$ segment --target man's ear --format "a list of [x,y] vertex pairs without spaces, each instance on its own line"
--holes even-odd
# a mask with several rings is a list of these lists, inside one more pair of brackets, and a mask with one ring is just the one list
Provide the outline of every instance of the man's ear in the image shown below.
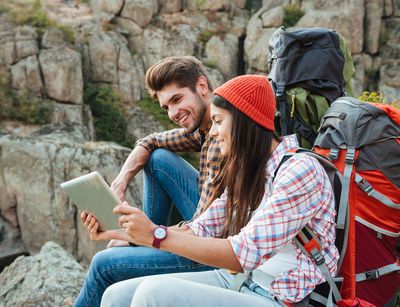
[[207,79],[203,76],[200,76],[197,81],[196,87],[199,94],[204,96],[208,94],[209,90]]

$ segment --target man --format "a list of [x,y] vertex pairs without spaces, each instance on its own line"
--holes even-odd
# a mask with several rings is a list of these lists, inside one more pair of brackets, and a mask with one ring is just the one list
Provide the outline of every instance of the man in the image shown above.
[[[185,221],[198,215],[204,208],[210,195],[211,182],[219,169],[220,155],[217,142],[209,137],[209,130],[211,126],[210,107],[213,89],[204,67],[195,57],[167,57],[154,65],[146,72],[146,86],[151,96],[159,101],[160,105],[168,114],[169,118],[183,128],[152,134],[138,141],[112,184],[112,188],[121,200],[125,200],[125,192],[131,180],[140,170],[144,168],[144,188],[143,211],[156,225],[167,225],[172,208],[173,202]],[[76,301],[74,306],[99,306],[104,290],[110,285],[121,280],[150,275],[181,272],[210,270],[209,267],[170,253],[145,247],[132,247],[121,241],[111,241],[107,249],[96,254],[92,260],[84,285]],[[180,157],[173,153],[178,151],[200,152],[199,172]],[[91,240],[100,240],[105,239],[91,233]],[[173,226],[178,230],[187,231],[186,227]],[[82,220],[86,220],[87,216],[83,213]]]

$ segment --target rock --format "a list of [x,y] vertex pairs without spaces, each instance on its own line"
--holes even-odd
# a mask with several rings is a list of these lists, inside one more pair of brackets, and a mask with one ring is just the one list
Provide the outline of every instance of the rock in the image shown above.
[[[10,135],[4,135],[0,137],[0,186],[6,194],[2,195],[2,199],[10,199],[15,206],[18,217],[18,225],[21,231],[22,240],[29,253],[37,253],[42,245],[49,240],[56,242],[79,259],[87,263],[95,251],[105,246],[88,245],[87,233],[82,228],[76,208],[60,188],[61,183],[68,180],[96,170],[111,184],[131,150],[112,143],[74,143],[75,127],[70,125],[70,130],[62,129],[56,130],[55,126],[47,126],[37,132],[32,136],[23,138]],[[129,204],[141,207],[141,193],[142,185],[141,176],[136,176],[126,194]],[[10,206],[8,203],[1,206]]]
[[93,119],[90,111],[90,107],[86,105],[79,105],[60,103],[54,101],[53,104],[54,105],[51,120],[52,125],[61,125],[63,124],[72,125],[80,128],[85,138],[83,139],[89,141],[94,139],[94,134]]
[[63,32],[58,29],[51,29],[47,31],[43,34],[42,41],[42,47],[46,49],[53,48],[55,48],[66,45],[66,41],[65,41]]
[[400,62],[396,62],[398,63],[393,63],[382,65],[380,69],[381,83],[386,85],[392,87],[400,88]]
[[238,37],[244,37],[246,33],[246,26],[250,18],[249,13],[250,12],[245,11],[241,11],[240,14],[233,16],[232,23],[231,28],[230,26],[229,32],[237,36]]
[[267,11],[265,11],[262,15],[261,13],[262,24],[264,28],[273,27],[279,27],[282,25],[284,13],[282,6],[279,6]]
[[160,0],[160,4],[161,8],[160,13],[163,14],[167,14],[176,13],[182,11],[183,7],[183,1],[181,0]]
[[[345,37],[352,54],[362,53],[364,32],[364,13],[365,9],[363,0],[352,0],[345,3],[339,0],[335,0],[331,1],[325,0],[316,1],[312,0],[306,0],[302,2],[302,9],[305,13],[303,17],[297,22],[296,27],[314,27],[318,24],[318,27],[324,27],[333,29]],[[342,7],[340,11],[337,10],[338,7]]]
[[79,292],[84,280],[85,273],[82,267],[67,253],[58,245],[52,242],[48,242],[42,248],[39,254],[27,257],[23,256],[18,258],[0,274],[0,283],[2,286],[0,292],[0,299],[2,306],[59,306],[72,306]]
[[289,0],[263,0],[262,3],[262,8],[266,10],[268,10],[272,8],[285,5],[290,4],[291,1]]
[[197,1],[187,0],[185,4],[185,7],[190,11],[206,11],[204,10],[211,11],[229,11],[230,7],[230,1],[228,0],[211,0]]
[[365,89],[364,83],[365,79],[365,72],[363,56],[361,55],[353,55],[352,57],[355,68],[355,73],[352,79],[351,78],[351,83],[353,91],[353,93],[355,97],[359,97],[361,94]]
[[381,19],[383,12],[383,0],[366,0],[365,5],[366,9],[365,24],[365,37],[364,46],[365,44],[364,50],[371,54],[375,54],[378,52],[379,44],[379,37],[381,26]]
[[206,62],[214,65],[223,74],[226,79],[230,79],[237,74],[238,56],[238,37],[232,34],[225,34],[227,35],[214,36],[207,42],[205,50],[206,50]]
[[81,54],[65,46],[64,47],[48,49],[43,49],[40,51],[39,60],[44,79],[47,96],[52,99],[63,102],[68,102],[78,104],[82,104],[83,100],[83,88],[82,65]]
[[91,0],[90,3],[91,9],[92,7],[93,12],[97,13],[98,12],[104,12],[109,14],[116,15],[120,12],[124,4],[124,0]]
[[389,18],[383,20],[382,23],[383,23],[380,35],[381,43],[380,53],[382,56],[382,64],[387,64],[400,59],[400,18]]
[[18,90],[33,92],[37,96],[41,96],[42,92],[43,86],[39,64],[38,57],[34,55],[26,58],[20,61],[16,65],[11,66],[11,70],[12,88]]
[[17,61],[25,58],[29,56],[36,55],[39,53],[39,50],[37,42],[37,35],[36,31],[33,27],[29,26],[21,26],[16,29],[15,39],[15,43],[16,59]]
[[184,36],[181,36],[173,32],[169,32],[158,28],[149,27],[145,29],[144,33],[144,37],[145,63],[147,68],[154,64],[158,61],[166,57],[171,56],[177,56],[190,55],[194,54],[194,45],[189,39]]
[[118,69],[117,65],[118,61],[119,46],[108,33],[97,33],[91,37],[90,37],[88,46],[89,50],[90,67],[91,69],[90,80],[96,82],[103,82],[117,84],[118,82]]
[[234,2],[237,7],[241,9],[245,9],[246,5],[247,0],[246,2],[246,0],[235,0]]
[[384,0],[384,15],[382,16],[387,17],[389,17],[393,15],[394,11],[393,4],[393,0]]
[[151,1],[143,0],[126,0],[121,15],[123,17],[129,19],[133,21],[143,28],[145,28],[150,22],[155,13],[158,11],[158,4],[157,0],[149,0]]
[[14,36],[14,32],[11,30],[1,30],[0,35],[0,60],[6,64],[10,65],[16,62],[17,58],[15,47]]
[[218,69],[212,68],[206,66],[206,71],[212,84],[214,88],[214,89],[224,83],[224,77]]

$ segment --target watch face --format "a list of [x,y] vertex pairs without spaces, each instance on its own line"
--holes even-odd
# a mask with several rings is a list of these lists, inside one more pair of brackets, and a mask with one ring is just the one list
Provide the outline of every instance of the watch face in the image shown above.
[[161,239],[165,238],[166,234],[166,230],[163,228],[159,227],[154,230],[154,237],[158,238],[156,239]]

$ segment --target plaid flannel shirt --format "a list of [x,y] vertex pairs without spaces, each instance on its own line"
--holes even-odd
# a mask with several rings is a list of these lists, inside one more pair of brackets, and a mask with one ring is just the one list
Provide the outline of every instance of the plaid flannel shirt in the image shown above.
[[[234,252],[245,273],[249,273],[264,263],[278,252],[283,246],[292,241],[295,235],[307,224],[317,233],[322,244],[322,252],[327,266],[331,273],[335,273],[339,255],[334,243],[335,239],[335,218],[334,199],[331,184],[323,168],[316,159],[305,154],[296,154],[281,166],[272,184],[272,176],[266,176],[265,191],[266,195],[246,226],[241,230],[239,234],[228,237]],[[316,285],[323,281],[324,277],[313,261],[297,248],[297,268],[279,274],[270,285],[270,292],[284,302],[298,302],[312,292]],[[216,237],[220,236],[226,217],[226,194],[224,193],[220,198],[215,200],[206,211],[188,225],[197,236],[203,236]],[[274,174],[285,153],[292,148],[299,147],[295,136],[288,136],[283,139],[267,163],[267,174]]]
[[219,169],[221,160],[219,147],[217,142],[209,136],[209,131],[212,125],[211,122],[204,131],[197,130],[192,133],[187,133],[185,129],[181,128],[158,133],[155,133],[137,141],[135,145],[140,145],[150,152],[150,153],[157,148],[164,148],[174,152],[200,152],[199,175],[198,183],[199,187],[199,193],[200,197],[196,213],[193,217],[197,217],[203,210],[211,194],[212,188],[212,181],[216,175]]

